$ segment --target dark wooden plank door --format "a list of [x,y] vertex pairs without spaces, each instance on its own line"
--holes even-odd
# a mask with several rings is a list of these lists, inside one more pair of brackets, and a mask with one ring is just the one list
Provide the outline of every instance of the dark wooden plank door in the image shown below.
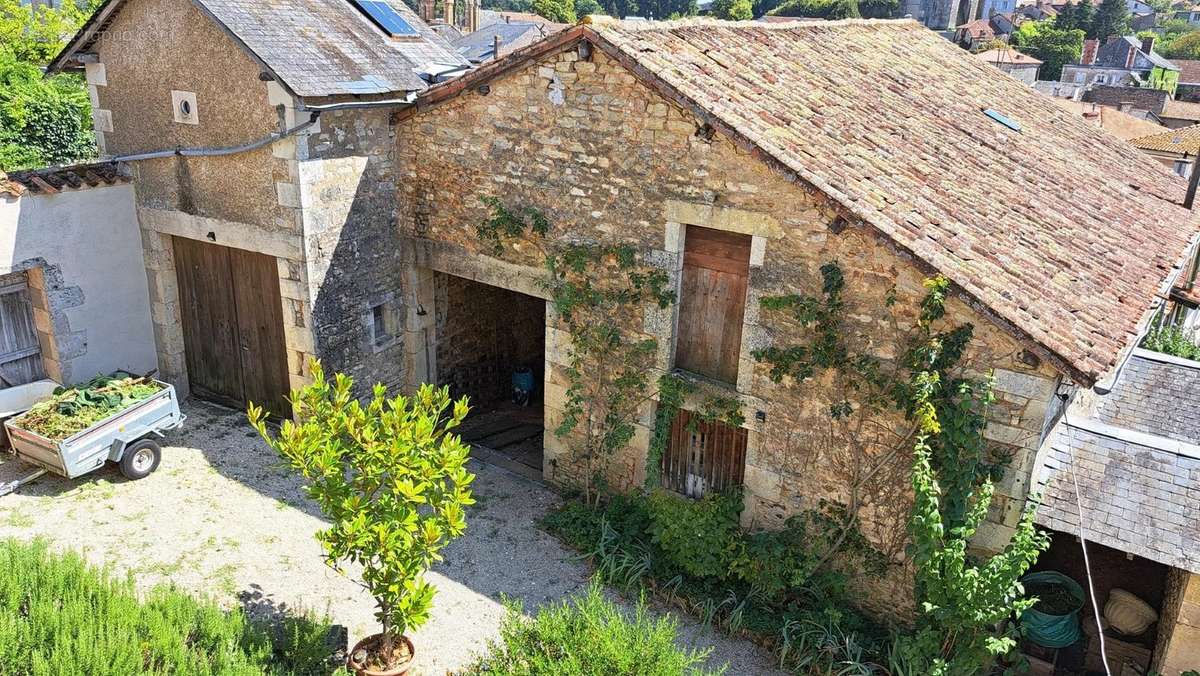
[[748,435],[746,429],[715,421],[709,422],[689,411],[681,409],[672,424],[668,447],[663,456],[661,478],[665,488],[689,497],[699,498],[709,491],[725,492],[742,485],[744,479],[745,461]]
[[175,236],[173,241],[187,367],[192,391],[200,397],[239,407],[243,402],[243,386],[236,311],[234,301],[232,273],[228,248],[199,242]]
[[277,263],[273,257],[237,249],[230,249],[234,296],[238,320],[238,331],[243,383],[243,398],[281,416],[290,416],[290,406],[286,398],[290,388],[286,359],[283,317]]
[[45,377],[38,337],[32,313],[32,305],[24,274],[11,275],[18,280],[0,286],[0,389],[32,382]]
[[749,270],[750,236],[724,232],[695,226],[687,227],[679,303],[679,317],[676,348],[676,367],[728,383],[736,383]]
[[282,311],[275,258],[175,236],[174,247],[187,365],[192,391],[200,397],[240,408],[251,401],[280,416],[291,414],[286,398],[289,387],[283,334]]

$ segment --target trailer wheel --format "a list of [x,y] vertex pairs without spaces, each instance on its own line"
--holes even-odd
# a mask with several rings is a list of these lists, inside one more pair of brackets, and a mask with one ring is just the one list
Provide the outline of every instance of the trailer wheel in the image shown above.
[[142,439],[126,447],[120,462],[120,470],[125,477],[131,480],[136,480],[146,477],[158,467],[161,459],[161,447],[151,439]]

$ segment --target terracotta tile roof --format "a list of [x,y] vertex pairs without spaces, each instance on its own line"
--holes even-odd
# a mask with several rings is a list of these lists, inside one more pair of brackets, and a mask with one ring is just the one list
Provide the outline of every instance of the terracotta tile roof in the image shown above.
[[1180,71],[1179,80],[1180,84],[1190,83],[1191,84],[1200,83],[1200,60],[1171,59],[1172,63],[1179,67]]
[[1176,129],[1171,129],[1154,134],[1132,139],[1131,143],[1142,150],[1195,155],[1200,148],[1200,124]]
[[975,57],[985,62],[993,64],[1036,65],[1040,65],[1042,61],[1011,48],[1006,47],[1002,49],[993,49],[974,54]]
[[63,191],[127,183],[130,179],[123,166],[115,162],[100,162],[97,163],[74,165],[11,172],[7,175],[9,183],[15,184],[33,194],[51,194]]
[[1170,118],[1194,121],[1200,122],[1200,103],[1187,102],[1170,99],[1166,103],[1163,110],[1158,116],[1162,118]]
[[[633,62],[835,200],[956,283],[1002,319],[1018,327],[1084,377],[1097,380],[1116,363],[1197,230],[1197,219],[1173,201],[1181,198],[1187,184],[1156,161],[1061,110],[1049,99],[1015,79],[994,77],[991,67],[913,21],[849,21],[786,25],[680,22],[656,24],[598,22],[592,27]],[[991,108],[1022,125],[1020,133],[992,120],[982,110]]]
[[965,34],[975,39],[990,37],[994,37],[995,33],[988,20],[982,19],[978,19],[958,26],[956,30],[965,32]]
[[[931,268],[942,272],[985,314],[1026,340],[1079,381],[1096,381],[1113,369],[1172,276],[1200,222],[1180,205],[1187,182],[1136,148],[1101,131],[1016,79],[996,76],[993,68],[914,21],[857,20],[780,24],[712,21],[626,22],[593,18],[591,24],[574,27],[424,93],[411,110],[417,112],[579,39],[589,40],[640,78],[791,179],[814,187]],[[984,114],[989,108],[1020,124],[1018,132]]]
[[1077,101],[1061,98],[1054,98],[1055,103],[1081,117],[1085,120],[1126,141],[1166,131],[1166,127],[1131,115],[1111,106],[1105,106],[1090,102]]

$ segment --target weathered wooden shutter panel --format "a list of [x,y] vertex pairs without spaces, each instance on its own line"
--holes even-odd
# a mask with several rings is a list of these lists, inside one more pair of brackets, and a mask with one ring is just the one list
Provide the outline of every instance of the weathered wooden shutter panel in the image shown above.
[[668,446],[662,460],[662,483],[665,488],[689,497],[699,498],[709,491],[725,491],[743,484],[748,430],[718,422],[706,422],[691,412],[681,409],[672,424]]
[[0,286],[0,387],[9,387],[35,381],[45,377],[36,329],[33,319],[28,289],[24,281]]
[[749,270],[750,236],[688,225],[679,302],[679,319],[676,347],[676,367],[729,383],[736,383]]

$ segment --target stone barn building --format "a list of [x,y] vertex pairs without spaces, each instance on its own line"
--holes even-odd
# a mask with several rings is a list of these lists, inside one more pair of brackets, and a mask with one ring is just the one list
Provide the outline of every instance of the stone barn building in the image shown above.
[[[1011,459],[980,547],[1002,547],[1025,504],[1036,454],[1059,418],[1062,394],[1088,400],[1113,376],[1178,272],[1198,225],[1181,203],[1186,183],[1140,152],[1093,127],[912,21],[850,21],[782,24],[599,21],[572,27],[455,78],[462,63],[397,0],[393,5],[416,35],[387,35],[349,0],[259,4],[232,0],[110,0],[52,66],[86,68],[107,153],[133,165],[161,368],[200,395],[238,402],[265,397],[285,414],[285,386],[303,384],[310,354],[360,380],[402,387],[437,381],[473,397],[477,410],[505,413],[511,376],[520,370],[542,383],[517,424],[496,423],[486,438],[520,446],[511,459],[553,482],[577,481],[580,468],[554,430],[563,415],[571,345],[547,296],[542,260],[519,246],[499,257],[476,233],[492,213],[484,199],[547,215],[550,239],[629,244],[641,262],[665,272],[679,299],[667,308],[647,307],[627,330],[657,340],[652,375],[688,371],[712,394],[738,402],[743,424],[680,438],[681,453],[707,465],[722,463],[745,492],[744,523],[769,528],[824,499],[845,501],[853,460],[820,436],[836,394],[823,382],[775,384],[752,353],[793,335],[796,326],[759,308],[763,296],[820,292],[820,266],[836,260],[845,273],[855,341],[884,360],[894,358],[900,337],[890,317],[912,321],[928,275],[950,280],[949,320],[976,327],[967,361],[977,374],[994,374],[997,398],[986,434]],[[862,502],[863,526],[872,542],[901,556],[907,471]],[[610,470],[612,486],[641,485],[657,402],[642,406],[633,438]],[[878,605],[904,605],[909,582],[890,580]]]

